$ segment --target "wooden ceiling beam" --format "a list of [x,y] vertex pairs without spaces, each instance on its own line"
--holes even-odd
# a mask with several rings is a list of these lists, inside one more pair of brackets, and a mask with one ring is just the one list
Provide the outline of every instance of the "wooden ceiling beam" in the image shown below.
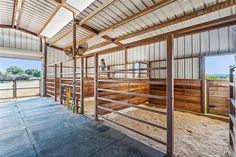
[[[113,48],[102,50],[94,53],[100,54],[104,54],[122,50],[129,48],[131,48],[145,45],[149,44],[166,40],[167,35],[170,34],[174,34],[175,38],[182,37],[186,35],[191,35],[193,34],[211,30],[216,29],[222,28],[227,26],[231,26],[236,24],[236,15],[233,15],[226,17],[215,20],[208,22],[207,22],[193,26],[192,26],[178,30],[166,33],[152,37],[138,41],[127,44],[122,45],[124,46],[118,46]],[[85,55],[85,57],[91,56],[94,54],[87,54],[89,55]]]
[[12,28],[14,28],[15,18],[16,18],[17,8],[18,0],[14,0],[14,4],[12,18]]
[[161,1],[141,11],[133,15],[126,18],[127,19],[122,20],[119,22],[99,32],[99,34],[104,34],[102,33],[109,32],[111,30],[112,30],[129,22],[139,18],[140,17],[145,15],[156,10],[172,3],[178,0],[161,0]]
[[[122,20],[119,22],[97,33],[96,35],[94,34],[86,38],[88,40],[89,40],[97,36],[102,36],[100,37],[107,36],[102,34],[106,34],[106,32],[116,28],[126,23],[136,19],[153,11],[157,9],[167,5],[176,1],[177,0],[161,0],[161,1],[157,3],[150,7],[149,7],[138,13],[126,18],[127,19]],[[88,21],[91,17],[95,15],[100,11],[105,8],[113,2],[112,0],[108,0],[106,4],[105,2],[104,5],[103,5],[96,10],[80,21],[79,20],[79,25],[82,26],[83,26],[86,21]],[[114,44],[119,45],[123,45],[120,42],[113,39],[112,38]],[[77,44],[80,43],[81,43],[81,41],[78,41]],[[83,39],[82,41],[87,41]],[[107,44],[111,42],[106,42]],[[96,47],[98,46],[94,46],[94,48]],[[101,45],[103,45],[102,43]]]
[[[177,0],[161,0],[161,1],[157,3],[152,6],[147,8],[142,11],[127,18],[111,26],[106,29],[102,30],[102,31],[92,35],[88,38],[87,38],[88,40],[93,38],[98,35],[102,35],[103,33],[115,28],[116,28],[126,23],[136,19],[153,11],[157,9],[167,5],[176,1]],[[103,9],[110,5],[115,0],[108,0],[102,5],[94,11],[91,13],[86,17],[80,21],[79,22],[79,26],[86,26],[83,24],[87,21]],[[115,41],[114,43],[118,45],[122,45],[122,43]],[[77,44],[82,42],[80,41],[78,41]]]
[[211,6],[200,10],[199,11],[195,11],[186,15],[181,16],[177,18],[172,19],[167,21],[153,26],[143,30],[136,32],[120,37],[115,40],[118,41],[119,41],[127,39],[140,35],[153,31],[159,29],[176,24],[182,22],[193,19],[194,18],[208,14],[220,10],[236,5],[236,0],[228,0]]
[[14,22],[16,21],[16,27],[18,30],[20,22],[22,13],[22,9],[24,1],[25,0],[17,0],[16,9],[16,13],[15,17]]
[[59,10],[60,8],[61,10],[62,4],[58,3],[55,10],[53,12],[44,24],[41,28],[39,32],[38,31],[38,35],[40,35],[49,23]]
[[[176,24],[182,22],[193,19],[194,18],[208,14],[213,12],[227,8],[236,5],[236,0],[229,0],[222,2],[200,10],[195,12],[190,13],[186,15],[181,16],[165,22],[158,24],[155,25],[151,27],[149,27],[143,30],[139,31],[126,35],[122,36],[118,38],[116,38],[114,42],[119,42],[123,40],[127,39],[140,35],[153,31],[159,29]],[[95,47],[98,48],[100,47]]]
[[116,0],[107,0],[107,1],[97,8],[92,12],[80,21],[79,24],[81,27],[84,23],[85,25],[86,20],[87,21],[97,14],[102,10],[108,6]]

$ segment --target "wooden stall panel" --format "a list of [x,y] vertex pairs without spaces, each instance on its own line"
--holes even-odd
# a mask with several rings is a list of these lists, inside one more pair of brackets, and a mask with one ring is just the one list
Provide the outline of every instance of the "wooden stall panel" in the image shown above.
[[[176,109],[178,109],[195,112],[201,112],[201,80],[192,80],[184,79],[186,80],[180,79],[175,79],[174,82],[174,104]],[[166,85],[164,84],[160,85],[150,85],[150,94],[165,96],[166,96]],[[161,105],[162,106],[166,106],[166,101],[164,100],[160,100],[150,99],[150,105],[155,106]],[[150,81],[162,82],[166,82],[166,80],[164,79],[153,79]]]
[[[149,94],[149,85],[145,84],[135,83],[129,83],[115,82],[117,83],[111,82],[100,82],[99,81],[98,86],[100,89],[106,89],[120,91],[134,92],[144,94]],[[110,92],[100,91],[99,93],[99,97],[110,99],[118,101],[125,102],[136,105],[143,104],[149,101],[149,98],[137,96],[128,95],[126,94],[114,93]],[[117,104],[105,101],[99,100],[99,106],[106,107],[117,111],[123,109],[127,108],[128,107],[120,104]],[[98,109],[98,113],[100,114],[104,114],[109,113],[109,112],[102,110]]]
[[207,94],[208,102],[207,100],[208,111],[209,113],[214,114],[226,116],[228,116],[228,103],[227,99],[229,96],[229,82],[226,80],[207,80]]

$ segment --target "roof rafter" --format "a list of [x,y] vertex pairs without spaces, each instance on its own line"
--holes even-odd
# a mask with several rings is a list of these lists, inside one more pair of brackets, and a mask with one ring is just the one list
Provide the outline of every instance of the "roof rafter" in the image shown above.
[[[126,18],[127,19],[122,20],[119,22],[99,32],[98,34],[89,36],[88,38],[87,36],[87,40],[89,40],[95,37],[96,36],[101,36],[101,37],[105,36],[106,32],[107,32],[124,24],[131,21],[136,19],[153,11],[157,9],[167,5],[176,1],[177,0],[161,0],[161,1],[155,4],[150,7],[149,7],[138,13]],[[118,41],[113,39],[112,39],[114,44],[118,45],[122,45],[123,44]],[[101,8],[97,11],[100,11],[106,7],[108,6],[109,3],[107,3],[107,5],[101,6]],[[77,42],[77,43],[81,43],[83,41],[84,43],[84,39],[82,40]],[[105,43],[109,44],[110,44],[109,40],[108,42]],[[94,13],[90,13],[93,15],[95,15]],[[104,43],[101,43],[102,46]],[[91,17],[89,16],[90,14],[89,14],[88,17]],[[109,1],[110,3],[112,2],[110,1]],[[86,18],[87,17],[83,18],[86,19]],[[83,21],[82,24],[84,23]],[[96,10],[95,11],[96,13]],[[95,49],[95,46],[94,47]]]
[[[159,35],[141,40],[140,41],[136,41],[131,43],[125,44],[123,46],[119,46],[103,50],[94,53],[101,54],[111,53],[112,52],[134,47],[141,46],[149,44],[166,40],[166,36],[169,34],[174,34],[174,35],[176,38],[185,36],[186,35],[190,35],[195,33],[199,33],[207,30],[211,30],[220,28],[228,26],[231,26],[236,24],[236,15],[232,15],[230,16],[218,19],[208,22],[203,23],[185,28],[170,32]],[[94,54],[87,54],[89,55],[85,55],[85,57],[91,56]]]
[[18,0],[14,0],[14,4],[12,18],[12,28],[14,28],[14,24],[16,16],[17,10],[17,8]]
[[51,0],[57,4],[55,11],[54,11],[46,22],[43,26],[38,33],[39,36],[49,23],[59,10],[59,8],[60,10],[62,6],[63,7],[74,13],[76,15],[77,15],[81,12],[72,6],[66,3],[66,0]]
[[108,32],[122,25],[134,20],[151,12],[163,7],[172,3],[178,0],[161,0],[161,1],[141,11],[133,15],[126,18],[127,19],[122,20],[119,22],[99,32],[99,34],[105,34],[103,33]]
[[116,0],[107,0],[107,1],[97,8],[92,12],[80,21],[79,23],[80,27],[82,25],[91,18],[98,13],[103,9],[105,8],[115,1]]
[[[208,14],[216,11],[220,10],[236,5],[236,0],[228,0],[223,2],[207,7],[202,9],[198,11],[193,12],[186,15],[181,16],[168,21],[157,24],[151,27],[149,27],[140,31],[135,32],[130,34],[119,37],[115,39],[115,42],[117,42],[134,37],[140,35],[153,31],[159,29],[172,25],[189,20],[194,18]],[[99,45],[98,46],[94,46],[93,49],[100,48]],[[108,42],[107,44],[109,44]],[[105,46],[104,44],[103,46]],[[91,48],[90,50],[92,50]]]
[[17,7],[13,9],[15,9],[15,13],[13,23],[13,27],[17,26],[15,27],[18,29],[20,22],[22,11],[24,0],[16,0],[16,5],[13,7]]
[[46,27],[49,23],[59,10],[62,6],[62,4],[58,3],[55,10],[53,12],[44,24],[41,28],[39,32],[38,33],[39,36]]

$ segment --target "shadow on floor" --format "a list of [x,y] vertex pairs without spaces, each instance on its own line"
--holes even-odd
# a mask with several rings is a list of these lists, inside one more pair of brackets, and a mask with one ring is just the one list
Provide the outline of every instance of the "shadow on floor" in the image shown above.
[[82,115],[73,114],[62,106],[52,100],[45,98],[35,98],[27,100],[0,103],[0,156],[3,157],[91,157],[158,157],[162,157],[164,154],[133,139],[113,129]]

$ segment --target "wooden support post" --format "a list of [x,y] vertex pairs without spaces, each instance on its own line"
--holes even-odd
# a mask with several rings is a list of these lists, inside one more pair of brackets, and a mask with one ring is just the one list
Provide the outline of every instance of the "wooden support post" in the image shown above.
[[62,75],[63,71],[63,64],[61,61],[60,66],[60,86],[59,84],[60,88],[59,91],[60,89],[60,104],[63,104],[63,98],[62,100],[63,95],[62,86],[62,81],[63,73]]
[[206,87],[205,72],[205,56],[201,56],[200,59],[200,79],[202,80],[201,85],[202,88],[201,93],[201,109],[202,113],[207,113],[209,112],[209,108],[208,104],[206,107]]
[[45,39],[44,41],[44,52],[43,56],[44,54],[43,59],[43,96],[46,97],[46,92],[47,84],[46,86],[47,82],[47,46],[45,42]]
[[73,105],[75,105],[75,110],[76,108],[75,112],[78,113],[78,105],[76,95],[76,21],[74,18],[73,27]]
[[57,64],[55,64],[54,67],[54,100],[57,101]]
[[17,96],[17,88],[16,79],[14,79],[13,82],[13,98],[15,98],[16,100]]
[[84,112],[84,59],[85,58],[81,57],[81,61],[80,72],[80,113],[83,114]]
[[166,102],[167,110],[167,156],[169,157],[173,157],[174,155],[174,86],[173,69],[173,60],[174,62],[173,52],[174,44],[173,46],[174,40],[174,36],[173,34],[169,34],[167,37],[167,94],[167,98]]
[[87,79],[88,75],[88,57],[86,57],[85,60],[86,64],[85,62],[85,76]]
[[97,122],[98,118],[97,111],[98,99],[98,86],[97,82],[98,78],[98,54],[95,53],[94,56],[94,117]]

